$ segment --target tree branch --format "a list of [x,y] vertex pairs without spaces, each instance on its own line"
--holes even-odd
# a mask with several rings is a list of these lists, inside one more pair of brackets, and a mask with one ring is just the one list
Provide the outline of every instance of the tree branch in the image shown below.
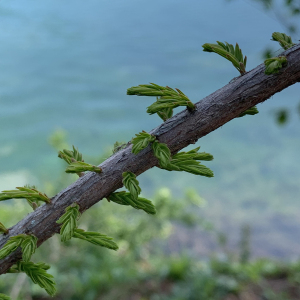
[[[266,100],[276,93],[300,81],[300,43],[281,54],[287,56],[288,64],[279,74],[269,76],[264,74],[265,66],[262,64],[196,103],[196,110],[192,112],[185,110],[179,113],[150,132],[157,137],[159,141],[167,144],[173,154],[190,144],[194,144],[197,140],[218,128],[236,117],[247,109]],[[38,237],[38,246],[60,230],[60,226],[56,222],[68,206],[75,202],[80,206],[80,211],[83,212],[102,199],[106,197],[122,186],[122,172],[129,171],[138,175],[159,164],[153,154],[150,146],[136,155],[131,153],[132,144],[129,144],[126,148],[113,155],[100,165],[104,173],[99,174],[90,172],[75,182],[52,198],[52,203],[43,205],[27,216],[9,230],[9,234],[0,236],[0,249],[4,245],[9,237],[24,233],[30,233]],[[0,274],[4,273],[22,257],[20,249],[0,261]]]

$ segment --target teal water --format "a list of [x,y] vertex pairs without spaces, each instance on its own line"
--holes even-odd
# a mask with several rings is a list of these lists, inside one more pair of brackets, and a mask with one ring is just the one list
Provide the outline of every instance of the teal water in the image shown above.
[[[230,63],[213,54],[202,52],[202,44],[206,42],[225,41],[232,43],[238,42],[248,58],[248,70],[263,62],[261,52],[268,46],[276,51],[280,47],[269,40],[273,31],[285,31],[279,23],[250,2],[213,0],[207,1],[144,0],[110,1],[47,0],[41,1],[26,0],[1,2],[0,7],[0,167],[0,188],[6,189],[32,182],[42,185],[43,181],[58,177],[63,166],[55,150],[49,146],[48,137],[57,129],[62,128],[68,132],[68,141],[78,147],[81,152],[91,156],[98,156],[116,141],[128,141],[140,130],[148,131],[160,124],[160,119],[145,112],[152,99],[127,96],[126,89],[131,86],[151,82],[179,88],[195,102],[226,84],[234,77],[239,75]],[[265,245],[257,255],[273,254],[282,258],[300,255],[300,243],[295,240],[300,228],[297,216],[299,212],[300,176],[298,151],[300,144],[299,133],[300,123],[299,115],[293,113],[290,121],[285,127],[278,127],[274,120],[275,108],[286,107],[293,109],[299,104],[299,84],[286,90],[259,106],[259,115],[235,120],[200,140],[202,150],[214,154],[215,160],[207,165],[214,169],[215,179],[197,178],[188,174],[166,174],[154,169],[139,177],[147,196],[157,188],[167,184],[178,194],[186,187],[194,186],[207,201],[206,215],[232,236],[232,243],[236,243],[237,233],[242,224],[247,223],[254,227],[254,245]]]

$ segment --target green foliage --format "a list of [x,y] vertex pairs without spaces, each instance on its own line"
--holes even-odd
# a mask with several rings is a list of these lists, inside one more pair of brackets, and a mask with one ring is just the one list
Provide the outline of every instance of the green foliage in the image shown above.
[[141,197],[136,198],[135,200],[130,193],[123,191],[120,192],[116,192],[111,194],[107,198],[108,201],[112,201],[121,205],[129,205],[136,209],[141,209],[145,211],[146,213],[151,214],[156,214],[156,210],[154,206],[151,201]]
[[79,162],[83,162],[82,154],[73,146],[73,151],[65,149],[63,151],[59,151],[58,156],[60,158],[64,160],[69,164],[76,161]]
[[34,254],[37,247],[37,243],[38,239],[33,235],[25,235],[21,244],[22,252],[22,259],[25,263],[26,262],[30,261],[32,255]]
[[123,172],[122,177],[123,175],[123,184],[129,191],[133,199],[136,200],[138,199],[138,195],[141,193],[141,189],[139,186],[139,182],[136,178],[136,176],[134,173],[130,172]]
[[272,40],[275,41],[279,42],[280,46],[284,49],[286,50],[295,45],[292,41],[292,38],[284,33],[276,32],[275,31],[272,35]]
[[79,205],[75,204],[72,205],[66,208],[65,213],[55,222],[62,225],[60,230],[61,240],[63,242],[70,240],[74,234],[75,230],[77,227],[77,222],[80,216],[79,207]]
[[103,172],[102,171],[102,169],[100,167],[94,166],[90,164],[83,162],[77,161],[79,162],[74,162],[70,163],[68,167],[66,168],[65,172],[68,173],[75,173],[77,174],[82,172],[89,171],[99,173]]
[[275,74],[279,73],[280,69],[287,64],[287,60],[285,56],[278,56],[280,57],[276,57],[268,59],[265,60],[264,63],[266,67],[265,72],[265,74],[269,75],[274,74]]
[[6,243],[0,250],[0,259],[2,259],[9,255],[11,253],[15,251],[21,244],[23,240],[24,236],[25,235],[22,235],[18,236],[10,237],[8,241]]
[[5,190],[0,193],[0,201],[2,201],[17,198],[23,198],[27,200],[30,205],[34,202],[42,201],[48,203],[50,203],[50,199],[44,194],[40,192],[36,189],[31,187],[25,187],[27,186],[23,187],[17,187],[17,190]]
[[151,84],[141,85],[129,88],[127,91],[127,95],[150,96],[154,96],[158,97],[156,102],[155,102],[147,108],[147,112],[151,115],[156,113],[165,121],[173,115],[173,109],[179,106],[186,106],[188,109],[193,110],[195,109],[195,106],[183,92],[176,88],[175,90],[167,86],[165,87],[152,83]]
[[157,157],[159,161],[160,167],[165,169],[166,168],[168,167],[170,161],[171,155],[170,151],[167,145],[163,143],[161,143],[156,140],[152,143],[153,154],[154,152],[155,157]]
[[[175,97],[168,96],[164,96],[157,99],[157,101],[155,102],[147,108],[147,112],[151,115],[156,113],[160,113],[159,116],[166,120],[169,116],[170,114],[171,116],[170,110],[175,108],[179,106],[186,106],[189,108],[195,109],[195,106],[190,104],[190,100],[182,99],[181,100],[179,96],[178,98],[180,99],[175,99]],[[167,112],[165,109],[169,109]],[[162,113],[159,112],[163,111],[162,112]]]
[[138,134],[136,134],[136,137],[131,140],[133,141],[131,141],[133,145],[132,148],[132,153],[136,154],[140,152],[140,151],[144,149],[148,146],[150,142],[154,142],[155,140],[155,136],[153,136],[144,131],[143,131]]
[[64,149],[63,151],[59,151],[58,157],[66,161],[69,165],[64,172],[69,173],[75,173],[79,176],[81,176],[84,174],[81,172],[89,171],[99,173],[103,172],[101,171],[103,170],[99,167],[91,165],[92,164],[85,163],[82,157],[82,155],[73,145],[73,151]]
[[7,228],[0,222],[0,233],[4,233],[7,234],[9,232]]
[[256,106],[251,107],[250,109],[248,109],[239,115],[238,117],[242,117],[246,115],[254,115],[259,113],[259,112]]
[[117,244],[115,243],[111,237],[106,236],[106,235],[95,232],[91,232],[85,231],[81,229],[75,229],[73,236],[74,238],[78,238],[89,242],[95,245],[108,248],[113,250],[117,250],[119,248]]
[[199,147],[187,152],[180,152],[174,155],[170,161],[168,163],[165,169],[171,171],[183,171],[191,173],[195,175],[199,175],[209,177],[213,177],[214,175],[212,171],[208,168],[200,163],[198,160],[212,160],[213,156],[211,154],[205,153],[198,153],[199,148],[201,147]]
[[32,235],[20,234],[21,235],[14,236],[9,238],[9,239],[6,243],[0,250],[0,259],[2,259],[9,255],[11,253],[15,251],[18,247],[22,247],[22,259],[25,261],[29,261],[31,257],[31,255],[35,252],[37,245],[37,239],[36,237]]
[[217,41],[217,44],[212,44],[206,43],[202,45],[203,49],[203,51],[208,52],[214,52],[225,58],[231,62],[234,66],[240,73],[242,75],[246,73],[246,69],[245,71],[247,60],[247,56],[243,57],[243,56],[242,52],[237,42],[235,48],[232,44],[228,44],[226,41],[224,45],[224,43]]
[[[157,112],[157,114],[165,123],[165,121],[173,116],[173,109],[169,107],[162,109],[161,110]],[[158,102],[158,97],[157,100]]]
[[0,300],[10,300],[12,299],[8,296],[4,294],[0,294]]
[[172,160],[175,159],[183,160],[186,159],[202,160],[207,161],[211,161],[214,159],[213,155],[210,154],[205,152],[198,152],[200,148],[200,146],[196,148],[187,152],[180,152],[172,156]]
[[52,275],[46,272],[50,267],[50,266],[42,262],[38,263],[19,261],[16,266],[14,266],[11,268],[13,272],[16,271],[23,272],[34,282],[32,283],[38,284],[41,288],[45,289],[47,293],[51,296],[54,296],[56,292],[56,288],[54,280]]

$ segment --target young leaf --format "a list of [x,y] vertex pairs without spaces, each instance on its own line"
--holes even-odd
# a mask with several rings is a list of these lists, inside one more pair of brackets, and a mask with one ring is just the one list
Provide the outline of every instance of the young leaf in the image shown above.
[[165,169],[171,171],[185,171],[196,175],[200,175],[208,177],[212,177],[214,176],[212,171],[208,168],[197,161],[200,160],[204,160],[208,161],[213,160],[213,156],[209,153],[201,152],[199,154],[198,150],[201,148],[199,147],[196,148],[187,152],[180,152],[174,155],[170,161]]
[[127,95],[149,96],[157,96],[155,97],[161,96],[170,95],[166,93],[170,93],[172,89],[166,87],[160,86],[156,84],[152,83],[149,84],[141,85],[133,87],[127,89]]
[[80,153],[79,153],[78,149],[75,148],[73,144],[73,151],[64,149],[63,151],[59,151],[58,157],[59,157],[64,160],[69,164],[75,161],[81,161],[83,162],[82,154]]
[[214,175],[212,171],[208,168],[197,161],[192,159],[188,159],[184,160],[171,160],[168,165],[166,169],[170,171],[174,170],[177,171],[183,171],[188,172],[195,175],[199,175],[209,177],[213,177]]
[[269,75],[274,74],[275,74],[279,73],[280,69],[287,64],[287,60],[285,56],[280,56],[278,57],[270,58],[265,60],[264,63],[266,67],[265,72],[265,74]]
[[99,173],[103,172],[102,171],[102,169],[100,167],[94,166],[90,164],[84,162],[78,161],[77,161],[69,164],[65,171],[67,173],[79,173],[83,172],[88,171]]
[[256,106],[254,106],[250,108],[245,111],[238,116],[238,117],[242,117],[246,115],[254,115],[259,113],[259,112]]
[[16,236],[10,237],[6,244],[0,250],[0,259],[1,259],[7,256],[11,253],[15,251],[19,246],[22,248],[22,259],[25,261],[29,261],[32,255],[35,251],[37,247],[37,240],[38,240],[35,236],[31,235],[21,234]]
[[26,235],[23,240],[20,246],[21,246],[22,250],[22,257],[23,261],[27,262],[30,261],[32,254],[34,254],[35,251],[37,247],[37,243],[38,239],[33,235]]
[[165,123],[165,121],[173,116],[173,109],[169,107],[167,108],[161,109],[161,110],[157,112],[157,114]]
[[0,259],[2,259],[9,255],[11,253],[15,251],[21,244],[26,236],[25,234],[21,234],[19,235],[10,237],[6,243],[0,250]]
[[224,45],[224,43],[217,41],[217,44],[211,44],[207,43],[203,45],[202,44],[203,50],[203,51],[208,52],[214,52],[225,58],[230,61],[231,61],[235,68],[239,71],[241,75],[245,74],[246,72],[245,68],[246,68],[247,59],[246,55],[244,58],[242,52],[237,43],[236,44],[235,49],[232,44],[228,44],[226,41]]
[[156,210],[152,202],[144,198],[138,197],[138,199],[137,200],[133,199],[130,193],[123,191],[119,192],[118,192],[110,194],[107,198],[110,201],[112,201],[121,205],[130,205],[136,209],[141,209],[145,211],[146,213],[151,214],[156,214]]
[[133,141],[131,141],[133,145],[132,148],[132,153],[137,154],[148,146],[150,142],[154,142],[155,141],[155,137],[151,135],[144,131],[140,132],[142,133],[136,134],[136,137],[131,140]]
[[155,102],[147,108],[147,113],[152,114],[159,113],[167,109],[172,110],[177,107],[180,106],[187,106],[188,108],[195,109],[195,106],[190,104],[193,103],[188,99],[181,98],[177,99],[175,97],[171,96],[164,96],[159,98],[158,98],[156,102]]
[[9,231],[0,221],[0,233],[2,233],[7,234]]
[[96,245],[108,248],[113,250],[117,250],[118,249],[118,245],[115,242],[114,243],[112,238],[102,234],[95,232],[91,232],[85,231],[81,229],[75,229],[75,231],[73,237],[88,241],[89,242]]
[[33,262],[29,262],[19,261],[17,264],[17,269],[21,271],[22,272],[26,273],[27,276],[31,278],[31,279],[34,283],[39,285],[41,288],[45,289],[47,293],[51,296],[55,296],[56,290],[55,283],[52,275],[46,272],[50,267],[47,264],[43,263],[38,263],[34,264]]
[[136,178],[136,176],[134,173],[130,172],[123,172],[122,177],[123,175],[123,181],[122,181],[124,185],[129,191],[133,198],[133,199],[137,200],[138,199],[138,195],[141,193],[141,189],[139,186],[139,182]]
[[4,294],[0,293],[0,300],[10,300],[12,299],[8,296]]
[[147,112],[151,114],[157,113],[164,121],[172,116],[173,112],[173,109],[179,106],[186,106],[190,110],[194,110],[195,106],[185,94],[181,90],[177,89],[173,89],[167,86],[165,87],[152,83],[151,84],[141,85],[134,87],[129,88],[127,91],[127,95],[150,96],[156,96],[158,100],[148,107]]
[[205,152],[199,152],[197,151],[201,148],[199,147],[196,148],[187,152],[180,152],[176,154],[171,158],[174,159],[182,160],[187,159],[191,159],[198,160],[209,161],[213,160],[213,155],[210,154]]
[[24,198],[31,202],[36,201],[42,201],[48,203],[50,203],[50,199],[44,194],[40,192],[34,188],[24,187],[17,187],[17,190],[5,190],[0,193],[0,201],[2,201],[15,198]]
[[158,158],[161,168],[165,168],[168,164],[170,160],[171,156],[170,150],[169,149],[167,145],[163,143],[159,143],[156,139],[152,144],[152,148],[155,156]]
[[272,35],[272,40],[275,41],[279,42],[280,46],[284,49],[286,50],[295,45],[292,41],[291,37],[286,35],[285,33],[275,32]]
[[77,222],[80,216],[79,207],[79,205],[75,204],[72,205],[66,208],[65,213],[55,222],[62,225],[60,230],[61,240],[63,242],[67,241],[71,239],[77,226]]

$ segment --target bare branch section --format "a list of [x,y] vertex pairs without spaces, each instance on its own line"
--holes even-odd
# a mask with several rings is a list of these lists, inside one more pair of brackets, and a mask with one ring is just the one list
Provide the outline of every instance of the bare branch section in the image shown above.
[[[159,141],[167,144],[173,154],[190,144],[194,143],[199,139],[238,116],[247,109],[266,100],[276,93],[300,81],[300,43],[281,54],[287,57],[288,63],[286,67],[281,70],[279,74],[269,76],[264,74],[265,66],[262,64],[196,103],[196,110],[192,111],[184,110],[168,120],[151,132]],[[5,244],[9,237],[21,234],[32,234],[38,238],[38,246],[59,231],[59,226],[56,222],[65,211],[68,206],[75,202],[80,206],[80,212],[84,211],[122,186],[122,173],[130,171],[138,175],[159,164],[157,160],[153,155],[150,145],[135,156],[131,151],[132,146],[130,143],[126,148],[113,155],[100,165],[103,172],[99,174],[95,173],[89,173],[79,179],[74,183],[53,197],[50,204],[44,204],[28,215],[16,225],[9,229],[9,234],[0,236],[0,249]],[[0,274],[4,273],[22,256],[19,249],[0,262]]]

